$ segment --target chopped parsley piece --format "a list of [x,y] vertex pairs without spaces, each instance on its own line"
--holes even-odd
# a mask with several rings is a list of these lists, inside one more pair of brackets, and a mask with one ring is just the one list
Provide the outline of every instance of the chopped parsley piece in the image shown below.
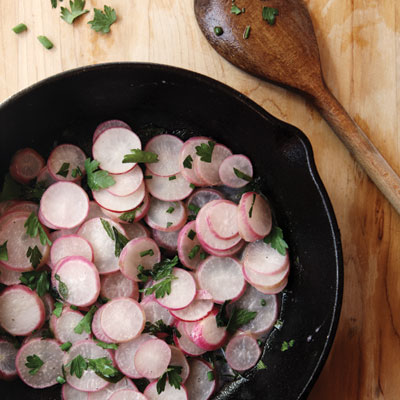
[[156,386],[158,395],[159,394],[161,394],[165,389],[167,378],[170,385],[176,388],[176,389],[180,389],[182,382],[182,378],[180,374],[182,373],[182,367],[180,366],[174,366],[170,365],[167,369],[161,376],[158,380]]
[[287,250],[285,249],[288,249],[288,245],[284,239],[283,238],[283,234],[282,229],[276,226],[274,226],[268,236],[266,236],[263,240],[266,244],[270,244],[272,248],[273,248],[278,251],[281,255],[286,255]]
[[187,236],[189,239],[194,240],[195,236],[196,236],[196,232],[191,229],[190,230],[187,235]]
[[85,2],[85,0],[70,0],[70,5],[71,11],[64,7],[61,7],[61,19],[70,24],[72,24],[76,18],[77,18],[89,12],[89,10],[84,10]]
[[58,319],[60,317],[63,309],[63,303],[57,302],[54,304],[54,308],[53,313]]
[[234,4],[232,4],[231,11],[232,14],[238,15],[242,13],[242,11],[239,7]]
[[273,25],[275,24],[276,16],[280,15],[278,9],[271,7],[264,6],[262,10],[262,18],[266,21],[267,21],[269,25]]
[[178,278],[174,276],[171,273],[171,275],[165,278],[159,282],[150,287],[145,289],[145,293],[146,295],[154,293],[156,298],[162,298],[171,293],[171,284],[173,280],[178,279]]
[[274,327],[275,328],[279,330],[281,329],[283,325],[283,321],[279,319],[278,319],[275,324]]
[[118,344],[116,343],[106,343],[97,339],[95,339],[96,345],[104,349],[118,350]]
[[8,261],[8,257],[7,244],[8,241],[5,241],[0,247],[0,261]]
[[51,246],[52,244],[38,218],[35,214],[36,213],[32,212],[25,222],[24,226],[26,229],[27,227],[26,232],[30,237],[35,238],[39,233],[39,238],[41,243],[43,246],[47,244]]
[[188,155],[183,162],[183,164],[184,168],[191,169],[192,169],[192,165],[193,159],[191,156],[192,155]]
[[115,240],[115,238],[112,227],[111,227],[110,223],[102,218],[100,218],[102,224],[108,236],[113,240]]
[[23,23],[21,23],[19,24],[12,28],[12,30],[15,32],[13,33],[19,34],[27,30],[27,26]]
[[74,305],[70,305],[70,309],[75,310],[75,311],[78,310],[78,307]]
[[137,278],[141,281],[145,283],[147,282],[152,275],[150,270],[144,270],[143,264],[138,266],[138,271]]
[[188,206],[188,209],[194,213],[194,215],[198,216],[197,215],[200,210],[200,207],[199,207],[192,203],[191,202]]
[[44,364],[44,362],[35,354],[36,355],[31,355],[26,357],[26,361],[25,365],[29,370],[30,368],[29,373],[31,375],[35,375],[40,369]]
[[61,384],[65,384],[66,383],[66,379],[63,377],[59,375],[56,379],[57,383]]
[[201,246],[197,245],[192,248],[192,249],[189,253],[188,257],[190,258],[188,259],[192,259],[196,256],[200,249],[200,247]]
[[203,143],[199,146],[195,146],[196,152],[196,153],[200,158],[201,161],[211,163],[213,150],[214,150],[215,142],[209,141],[208,140],[208,144]]
[[191,184],[189,185],[191,189],[195,189],[195,185],[193,183],[189,183]]
[[23,285],[28,286],[32,290],[36,290],[37,294],[41,297],[43,297],[45,293],[49,292],[50,288],[50,284],[49,273],[46,271],[27,271],[22,273],[19,279]]
[[207,255],[205,252],[201,252],[200,255],[200,259],[202,260],[206,259]]
[[129,239],[127,238],[114,227],[113,226],[113,230],[115,237],[115,256],[118,257],[119,257],[123,249],[129,241]]
[[249,38],[251,27],[249,24],[247,27],[246,25],[246,27],[243,34],[243,39],[245,39],[245,40]]
[[130,223],[134,222],[134,219],[135,221],[137,211],[141,210],[140,209],[140,207],[138,207],[134,209],[135,210],[125,212],[121,215],[119,217],[120,220]]
[[123,163],[154,163],[159,161],[158,156],[156,153],[145,151],[138,149],[132,149],[130,150],[132,154],[128,154],[124,155]]
[[167,222],[166,227],[168,228],[174,224],[171,222]]
[[67,285],[63,282],[61,280],[60,276],[57,274],[55,274],[55,281],[56,279],[59,283],[58,288],[59,293],[63,299],[67,300],[68,299],[69,291]]
[[175,180],[176,178],[175,174],[174,176],[171,176],[167,179],[169,179],[169,181]]
[[82,355],[78,355],[67,364],[65,366],[70,368],[70,375],[72,376],[75,374],[78,379],[79,377],[79,379],[83,376],[83,372],[88,368],[88,364],[86,360],[84,359]]
[[265,307],[267,303],[265,299],[261,299],[260,302],[261,306]]
[[256,198],[256,194],[254,192],[253,196],[252,203],[248,213],[250,219],[251,217],[252,219],[252,215],[253,209],[255,202]]
[[83,176],[83,174],[79,166],[78,166],[74,169],[72,169],[71,174],[72,177],[75,178],[79,175],[79,176]]
[[89,158],[85,160],[85,168],[87,175],[87,182],[90,189],[96,191],[101,189],[105,189],[115,184],[115,181],[112,176],[109,175],[107,171],[103,170],[98,170],[100,163],[96,160],[91,161],[91,159]]
[[244,173],[236,168],[233,168],[233,170],[236,176],[241,179],[245,180],[249,182],[252,180],[252,179],[253,178],[248,175]]
[[103,357],[95,359],[86,359],[88,367],[93,370],[96,374],[105,380],[112,383],[116,383],[121,380],[123,376],[120,371],[114,367],[111,359],[107,357]]
[[144,175],[144,179],[151,179],[154,177],[151,175]]
[[208,371],[207,373],[207,377],[208,381],[214,381],[215,379],[214,372],[212,371]]
[[56,8],[57,6],[57,0],[51,0],[51,2],[52,8]]
[[257,313],[258,312],[254,312],[243,309],[239,309],[235,307],[229,320],[226,328],[229,333],[234,334],[241,326],[245,325],[251,321],[256,317]]
[[95,311],[96,313],[97,308],[96,306],[92,306],[85,316],[81,319],[77,326],[74,328],[74,332],[78,334],[82,334],[83,332],[84,331],[89,334],[91,333],[91,325],[93,318]]
[[37,38],[42,45],[47,49],[49,50],[53,48],[54,47],[53,43],[45,36],[41,35],[37,37]]
[[56,174],[64,177],[65,178],[66,178],[69,172],[70,164],[71,163],[63,163],[59,170]]
[[42,255],[38,247],[36,246],[32,249],[30,246],[28,249],[26,255],[30,260],[30,262],[34,269],[36,269],[40,264],[42,257]]
[[166,213],[170,213],[170,214],[174,212],[175,208],[171,206],[166,210]]
[[258,370],[266,369],[267,367],[263,361],[261,360],[257,363],[256,368]]
[[91,28],[97,32],[106,33],[110,33],[110,26],[117,20],[117,16],[115,10],[108,6],[104,4],[104,13],[102,10],[94,8],[94,16],[93,20],[92,20],[87,23],[91,25]]
[[154,253],[153,249],[150,249],[140,252],[140,257],[144,257],[149,255],[152,256],[154,255]]
[[60,345],[60,349],[64,351],[68,351],[71,348],[72,344],[72,343],[68,341],[69,342],[66,342]]
[[288,349],[293,347],[294,346],[294,342],[295,342],[293,338],[292,340],[288,341],[290,342],[284,341],[281,346],[281,351],[283,352],[288,350]]
[[146,322],[145,327],[143,332],[146,333],[150,333],[150,334],[161,338],[165,341],[170,344],[173,344],[173,334],[175,333],[178,338],[181,336],[179,332],[173,327],[165,324],[163,320],[159,319],[161,320],[157,320],[154,324],[149,321]]
[[223,34],[223,30],[222,27],[218,26],[215,26],[214,29],[214,34],[217,36],[221,36]]

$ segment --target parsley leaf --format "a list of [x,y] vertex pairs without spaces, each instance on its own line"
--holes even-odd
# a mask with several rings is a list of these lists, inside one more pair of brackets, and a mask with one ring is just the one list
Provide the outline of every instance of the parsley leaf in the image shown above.
[[25,222],[24,226],[26,229],[27,227],[26,232],[30,237],[35,238],[39,233],[39,238],[41,243],[43,246],[47,244],[51,246],[52,244],[38,218],[35,214],[36,213],[32,212]]
[[191,260],[196,256],[200,249],[200,246],[199,245],[195,245],[189,253],[188,257],[189,257],[190,261]]
[[199,146],[194,147],[196,148],[196,153],[200,158],[201,161],[211,163],[212,159],[212,155],[215,144],[215,142],[209,141],[208,140],[208,144],[203,143]]
[[83,372],[88,369],[88,364],[86,360],[84,359],[82,355],[78,355],[67,364],[66,363],[66,367],[70,367],[70,375],[72,376],[75,374],[78,379],[79,377],[79,379],[83,376]]
[[87,359],[88,364],[88,368],[92,369],[97,375],[106,380],[113,383],[116,383],[124,377],[119,370],[114,367],[111,359],[107,357],[101,357],[103,358],[91,359]]
[[117,16],[115,10],[108,6],[104,4],[104,13],[102,10],[94,8],[94,16],[93,20],[92,20],[87,23],[91,25],[91,28],[97,32],[106,33],[110,33],[110,26],[117,20]]
[[162,339],[169,344],[173,344],[173,336],[174,332],[179,338],[181,336],[179,332],[173,327],[169,325],[166,325],[163,320],[159,319],[161,320],[157,320],[154,324],[149,321],[146,322],[145,327],[143,331],[145,333],[149,333]]
[[230,300],[226,300],[223,304],[218,313],[216,316],[216,322],[218,327],[223,327],[228,325],[229,320],[226,313],[226,308],[227,306],[230,302]]
[[63,282],[61,280],[60,276],[57,274],[55,274],[55,280],[59,282],[58,289],[59,293],[63,299],[67,300],[68,299],[69,291],[67,285]]
[[264,238],[263,241],[267,244],[271,244],[271,247],[278,251],[281,255],[286,255],[287,250],[285,249],[288,249],[288,245],[284,239],[283,238],[283,234],[282,229],[276,226],[275,225],[269,234],[269,235]]
[[0,247],[0,260],[3,261],[8,261],[8,257],[7,244],[8,241],[5,241]]
[[71,171],[71,175],[74,179],[75,178],[79,175],[79,176],[83,176],[83,174],[79,166],[76,167],[76,168]]
[[239,7],[234,4],[232,4],[231,11],[232,14],[238,15],[242,13],[242,11]]
[[214,372],[211,370],[207,372],[207,377],[208,381],[214,381],[215,379]]
[[104,349],[108,349],[117,350],[118,348],[118,344],[116,343],[108,343],[101,341],[97,339],[95,339],[96,345]]
[[63,351],[67,351],[72,347],[72,343],[68,341],[69,342],[66,342],[60,345],[60,349]]
[[191,169],[192,169],[192,165],[193,159],[191,156],[192,155],[188,155],[183,162],[183,164],[184,168]]
[[153,256],[154,254],[154,253],[153,249],[149,249],[144,251],[143,251],[139,253],[140,257],[144,257],[150,255],[148,256]]
[[157,386],[156,386],[158,394],[162,393],[165,389],[167,377],[168,377],[168,380],[169,384],[177,389],[180,389],[182,381],[181,373],[182,371],[182,367],[180,366],[174,366],[170,365],[157,381]]
[[152,275],[155,280],[159,280],[164,278],[168,276],[173,273],[172,272],[173,268],[178,264],[179,260],[178,256],[176,256],[172,259],[167,258],[158,263],[156,263],[153,267],[153,271]]
[[71,163],[63,163],[59,170],[56,174],[64,177],[65,178],[66,178],[69,172],[70,164]]
[[190,240],[194,240],[195,236],[196,236],[196,232],[191,229],[190,230],[187,235],[187,236]]
[[74,0],[76,1],[70,0],[70,5],[71,11],[64,7],[61,7],[61,19],[62,19],[68,23],[71,24],[73,23],[75,19],[84,14],[89,12],[89,10],[84,10],[85,2],[85,0]]
[[49,292],[50,288],[50,274],[46,271],[27,271],[22,273],[19,279],[23,285],[28,286],[31,290],[35,290],[41,298],[45,293]]
[[255,202],[256,198],[256,194],[254,192],[253,194],[252,203],[248,213],[250,219],[251,218],[252,218],[253,207],[254,207]]
[[36,245],[33,249],[30,246],[28,249],[26,255],[30,260],[30,262],[34,269],[36,269],[40,264],[42,257],[42,255],[40,251]]
[[162,298],[171,293],[171,284],[173,280],[178,279],[178,278],[172,275],[165,278],[159,282],[150,287],[145,289],[144,291],[146,295],[155,293],[155,297],[158,298]]
[[115,181],[112,176],[109,175],[107,171],[102,170],[98,170],[100,163],[96,160],[91,161],[91,159],[89,158],[85,160],[85,168],[87,175],[87,181],[89,188],[95,191],[107,188],[115,184]]
[[26,361],[25,366],[30,369],[29,372],[30,375],[35,375],[40,369],[44,364],[44,362],[35,354],[36,355],[31,355],[26,357]]
[[290,348],[294,346],[294,341],[295,343],[294,339],[293,339],[288,342],[286,341],[282,342],[281,349],[282,352],[286,351]]
[[61,385],[66,383],[66,379],[63,377],[59,375],[56,379],[57,383],[61,384]]
[[196,217],[198,213],[200,211],[200,207],[199,207],[192,203],[191,202],[188,206],[188,208]]
[[113,230],[115,237],[115,256],[118,257],[120,256],[121,252],[126,245],[129,241],[129,239],[127,238],[114,227],[113,226]]
[[166,210],[167,211],[165,212],[170,214],[174,212],[175,208],[171,206]]
[[134,209],[135,210],[128,211],[120,215],[119,218],[121,220],[130,223],[134,222],[136,215],[137,212],[140,211],[140,206]]
[[154,163],[159,161],[158,156],[156,153],[145,151],[138,149],[132,149],[130,150],[132,154],[128,154],[124,155],[123,163]]
[[100,218],[102,224],[108,236],[113,240],[115,240],[115,238],[113,230],[109,222],[105,220],[102,218]]
[[63,310],[63,303],[57,302],[54,304],[54,308],[53,313],[58,319],[60,317]]
[[242,326],[248,323],[253,320],[256,316],[258,312],[252,311],[254,312],[243,309],[239,309],[235,307],[233,311],[229,320],[226,328],[229,333],[233,334]]
[[257,363],[256,368],[258,370],[266,369],[267,367],[263,361],[261,360]]
[[236,168],[233,168],[233,170],[236,176],[241,179],[245,180],[249,182],[252,180],[252,179],[253,178],[248,175],[244,173]]
[[262,18],[266,21],[267,21],[269,25],[273,25],[275,24],[276,16],[280,15],[278,9],[271,7],[264,6],[262,10]]
[[83,332],[84,331],[89,334],[91,333],[91,325],[94,314],[97,310],[97,306],[92,306],[90,310],[87,313],[80,321],[76,327],[74,328],[74,332],[78,334],[82,334]]
[[56,8],[57,6],[57,0],[51,0],[51,2],[52,8]]

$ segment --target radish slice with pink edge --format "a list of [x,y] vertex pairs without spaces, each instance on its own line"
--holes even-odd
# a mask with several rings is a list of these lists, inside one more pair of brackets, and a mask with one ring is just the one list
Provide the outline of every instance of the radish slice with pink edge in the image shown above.
[[146,223],[152,228],[157,230],[169,232],[170,231],[177,231],[185,224],[187,215],[183,202],[179,201],[172,202],[168,201],[163,201],[153,197],[150,200],[150,207],[147,214],[145,218]]
[[29,148],[25,148],[17,151],[13,156],[10,165],[10,173],[13,179],[23,184],[26,184],[37,177],[40,171],[44,166],[45,162],[42,156],[37,152],[33,149]]
[[44,193],[40,202],[40,211],[51,226],[50,227],[54,226],[58,229],[68,229],[73,228],[81,224],[85,219],[89,210],[89,201],[88,196],[82,188],[76,184],[71,182],[57,182],[49,187]]
[[0,230],[4,229],[4,228],[8,223],[13,221],[17,219],[17,218],[24,217],[26,219],[30,216],[31,212],[27,211],[20,210],[18,211],[11,211],[11,212],[7,210],[4,214],[1,215],[0,220]]
[[[55,180],[60,181],[71,181],[75,182],[81,180],[81,175],[77,174],[74,178],[72,175],[72,170],[79,168],[82,174],[85,174],[85,161],[87,157],[83,151],[77,146],[70,144],[63,144],[56,147],[51,153],[48,159],[47,164],[48,170],[50,174]],[[65,168],[65,164],[68,164],[68,169]],[[66,174],[64,173],[63,166],[64,166]],[[61,170],[61,174],[59,173]]]
[[110,174],[116,183],[105,190],[109,191],[112,194],[116,196],[127,196],[133,194],[139,187],[143,181],[143,174],[142,170],[139,166],[135,166],[132,170],[122,174]]
[[245,278],[250,284],[255,285],[270,287],[275,287],[280,286],[284,279],[286,279],[289,273],[289,264],[287,267],[281,271],[277,273],[273,274],[261,274],[252,270],[248,266],[243,266],[243,274]]
[[124,229],[118,224],[107,218],[94,218],[82,224],[77,233],[81,237],[87,240],[91,245],[93,249],[94,259],[94,263],[100,274],[106,274],[116,272],[119,270],[118,262],[118,258],[115,254],[115,243],[108,235],[103,225],[102,220],[110,224],[111,228],[115,227],[119,232],[125,235]]
[[[67,296],[63,299],[76,306],[81,307],[92,305],[98,297],[100,292],[100,281],[98,271],[93,263],[81,256],[70,256],[63,259],[56,265],[52,272],[52,280],[56,279],[56,289],[60,292],[60,282],[67,286]],[[57,274],[58,279],[55,278]]]
[[125,277],[120,271],[114,273],[101,276],[101,284],[100,295],[108,299],[112,299],[120,297],[129,297],[138,300],[139,296],[139,289],[137,283]]
[[158,162],[154,163],[146,163],[146,168],[152,173],[159,176],[167,177],[175,175],[180,172],[179,155],[184,142],[176,136],[166,134],[154,136],[146,145],[144,150],[158,155]]
[[68,342],[75,343],[79,341],[89,339],[91,335],[84,331],[80,334],[74,332],[75,327],[77,326],[84,316],[78,311],[72,310],[68,308],[65,308],[59,318],[58,316],[52,315],[52,321],[51,325],[54,336],[59,342],[63,343]]
[[130,341],[140,335],[144,328],[146,320],[145,314],[142,308],[138,302],[131,298],[121,297],[122,298],[113,299],[104,305],[100,318],[101,327],[106,335],[112,340],[118,343]]
[[228,343],[225,352],[226,359],[229,365],[233,370],[240,371],[245,371],[255,366],[259,359],[261,354],[261,350],[258,344],[256,339],[252,336],[248,334],[240,334],[233,337]]
[[46,293],[41,299],[42,299],[45,309],[45,321],[47,321],[51,318],[54,308],[54,300],[50,293]]
[[238,206],[234,203],[230,201],[226,200],[220,200],[219,202],[214,204],[209,210],[207,214],[207,222],[212,233],[216,236],[221,239],[231,239],[238,236],[237,215],[238,210]]
[[55,240],[51,248],[50,254],[50,258],[53,265],[56,265],[62,258],[70,256],[81,256],[85,258],[90,261],[93,261],[93,251],[92,247],[89,242],[85,239],[77,235],[67,235],[59,238]]
[[12,335],[17,336],[24,336],[28,335],[33,331],[40,328],[43,325],[45,317],[45,311],[43,302],[37,294],[26,286],[20,285],[15,285],[7,288],[0,294],[0,326],[6,331]]
[[[196,152],[196,146],[200,146],[202,143],[206,144],[212,139],[205,137],[192,137],[185,142],[181,149],[179,157],[180,166],[181,172],[186,179],[197,186],[203,186],[207,184],[197,175],[193,166],[193,160],[197,157]],[[184,166],[184,160],[191,165],[191,169]]]
[[180,310],[170,311],[173,316],[180,320],[187,322],[193,322],[198,321],[204,318],[212,311],[214,304],[213,299],[203,299],[201,293],[199,297],[199,293],[203,291],[198,291],[195,300],[188,306]]
[[0,339],[0,380],[12,380],[17,377],[16,362],[16,358],[18,350],[13,343],[11,343],[3,339]]
[[237,221],[238,231],[241,238],[247,242],[254,242],[260,239],[260,237],[259,236],[254,234],[250,229],[248,223],[246,223],[246,219],[244,214],[238,211],[237,216]]
[[169,365],[172,366],[177,366],[182,367],[182,370],[180,374],[182,378],[182,384],[184,384],[187,379],[189,375],[189,365],[183,352],[177,347],[170,345],[171,353],[171,359]]
[[96,128],[93,135],[93,143],[96,141],[99,135],[108,129],[113,128],[119,128],[117,127],[125,128],[129,130],[131,130],[131,128],[128,124],[123,121],[119,120],[108,120],[99,124]]
[[177,347],[181,349],[185,354],[192,357],[199,356],[205,353],[207,351],[194,344],[186,333],[184,326],[185,322],[180,321],[175,325],[180,335],[181,336],[177,336],[174,332],[174,341]]
[[81,379],[74,375],[71,376],[69,363],[80,354],[84,358],[93,359],[102,358],[104,357],[112,360],[112,355],[111,351],[103,349],[97,345],[93,340],[85,340],[73,344],[68,353],[65,353],[64,358],[65,373],[67,382],[76,389],[87,392],[95,392],[103,389],[110,384],[105,380],[97,375],[94,370],[87,368],[89,369],[84,370]]
[[15,217],[2,226],[0,233],[0,243],[3,244],[7,241],[8,260],[2,260],[2,264],[7,268],[18,272],[28,271],[33,269],[30,260],[26,255],[26,252],[29,247],[34,248],[37,246],[42,255],[42,258],[40,262],[39,267],[45,264],[49,256],[50,248],[47,244],[42,246],[39,236],[33,238],[26,234],[26,227],[24,226],[29,216],[29,214],[25,212],[19,212],[21,213],[19,217]]
[[146,321],[147,321],[153,324],[160,320],[164,321],[164,324],[169,326],[174,323],[175,319],[167,309],[162,306],[157,302],[153,296],[146,296],[140,303],[145,313],[146,317]]
[[154,339],[154,337],[146,333],[128,342],[122,343],[120,344],[115,352],[115,359],[118,367],[121,372],[125,375],[131,378],[135,379],[139,379],[143,377],[136,369],[134,361],[135,355],[140,345],[146,341]]
[[[198,265],[202,262],[206,255],[202,249],[201,250],[201,245],[196,233],[196,221],[191,221],[182,228],[179,233],[177,246],[179,258],[182,264],[188,268],[192,269],[196,269]],[[197,247],[196,246],[200,247],[198,251],[196,251]]]
[[63,236],[72,235],[76,233],[79,227],[78,228],[66,229],[57,230],[52,232],[48,235],[51,241],[54,242],[59,238]]
[[8,286],[15,285],[19,284],[22,271],[15,271],[7,268],[3,265],[0,262],[0,283],[1,283]]
[[201,320],[197,322],[189,323],[185,323],[186,325],[191,324],[189,335],[190,339],[198,346],[208,351],[212,351],[217,349],[223,346],[226,341],[228,335],[225,327],[217,327],[216,316],[218,313],[218,309],[214,308],[208,316]]
[[109,400],[111,395],[115,393],[117,391],[121,389],[132,389],[137,392],[138,392],[138,390],[135,384],[129,379],[125,377],[116,383],[111,383],[105,388],[100,391],[96,392],[89,393],[88,396],[89,394],[88,400]]
[[288,276],[286,276],[282,281],[273,286],[265,286],[249,283],[262,293],[267,294],[277,294],[284,290],[288,282]]
[[234,154],[224,159],[220,165],[219,170],[219,176],[223,184],[229,187],[234,188],[241,188],[247,185],[249,181],[245,179],[238,177],[235,172],[235,169],[238,170],[238,174],[242,173],[246,175],[251,178],[253,177],[253,169],[252,164],[249,158],[244,155],[240,154]]
[[0,202],[0,216],[1,216],[7,212],[9,208],[18,203],[18,201],[14,200],[5,200]]
[[145,194],[145,185],[143,181],[139,186],[137,190],[131,194],[126,196],[116,196],[110,193],[108,190],[104,189],[97,191],[92,191],[93,198],[101,207],[107,210],[115,212],[124,212],[132,210],[140,205],[140,203],[144,200]]
[[208,253],[215,256],[220,257],[231,257],[238,253],[241,250],[245,243],[244,241],[241,241],[231,248],[226,250],[216,250],[210,247],[204,243],[202,243],[203,249]]
[[202,161],[200,157],[195,158],[193,162],[193,166],[197,175],[207,184],[213,186],[223,184],[219,176],[219,169],[221,164],[223,160],[232,155],[232,151],[225,146],[220,144],[215,144],[213,151],[212,150],[211,162]]
[[101,315],[104,308],[104,305],[98,309],[94,314],[92,321],[92,326],[91,326],[93,334],[94,334],[97,339],[102,341],[106,343],[113,343],[113,340],[106,336],[101,326]]
[[137,222],[132,222],[134,223],[125,224],[124,227],[125,230],[128,238],[130,240],[142,237],[150,237],[150,235],[147,229],[142,224]]
[[225,198],[222,193],[214,189],[205,188],[195,190],[187,200],[188,214],[193,216],[197,215],[198,210],[208,203],[214,200],[221,200]]
[[168,380],[166,383],[165,390],[158,395],[157,388],[157,382],[153,382],[148,385],[145,390],[144,394],[148,400],[189,400],[187,393],[186,388],[182,385],[179,390],[169,384]]
[[241,326],[241,331],[250,331],[254,336],[258,337],[270,331],[274,325],[278,317],[278,301],[276,295],[270,295],[261,293],[254,287],[249,285],[246,290],[243,296],[242,296],[236,301],[228,304],[227,309],[228,316],[232,314],[234,306],[238,309],[245,309],[251,312],[257,312],[256,317],[245,325]]
[[194,189],[189,182],[185,179],[181,173],[179,173],[170,177],[162,177],[151,174],[150,171],[146,170],[145,175],[151,178],[145,180],[147,188],[151,195],[160,200],[167,201],[175,201],[182,200],[190,195]]
[[125,246],[120,255],[119,262],[120,269],[123,275],[132,280],[139,282],[141,281],[137,276],[139,272],[138,269],[139,265],[142,265],[144,269],[152,269],[155,264],[161,261],[161,254],[158,245],[153,239],[145,237],[133,239]]
[[38,204],[30,201],[20,201],[22,202],[18,202],[10,207],[7,211],[7,212],[11,212],[22,211],[29,212],[29,214],[33,212],[37,215],[39,208]]
[[206,290],[212,297],[215,303],[221,304],[227,300],[233,300],[238,298],[243,294],[246,287],[245,279],[242,270],[242,264],[234,258],[228,257],[223,257],[209,256],[199,267],[196,274],[200,288]]
[[50,186],[52,184],[57,182],[57,180],[53,178],[48,169],[47,165],[40,170],[40,171],[37,177],[36,183],[41,183],[46,187]]
[[167,250],[172,253],[174,253],[177,251],[178,241],[179,231],[167,232],[159,230],[153,229],[152,230],[152,235],[157,244],[161,247]]
[[120,174],[130,171],[137,163],[124,163],[122,162],[126,154],[130,154],[130,149],[141,149],[141,142],[139,137],[131,130],[121,127],[113,127],[115,128],[110,128],[104,131],[98,136],[93,145],[92,150],[93,158],[100,163],[100,168],[114,174]]
[[[37,389],[49,387],[57,384],[56,379],[58,375],[62,376],[62,369],[64,353],[60,348],[58,341],[47,339],[36,338],[31,340],[21,347],[17,354],[16,361],[16,367],[20,378],[27,385]],[[26,365],[27,357],[35,355],[42,360],[43,364],[35,374],[31,374],[29,369]]]
[[78,390],[74,388],[67,383],[66,383],[62,385],[62,399],[65,400],[88,400],[89,398],[89,393]]
[[[191,359],[189,362],[190,372],[189,377],[185,383],[187,389],[189,400],[208,400],[214,392],[216,388],[215,372],[211,365],[205,361],[201,359]],[[213,374],[214,379],[210,381],[209,374]]]
[[158,379],[165,371],[167,369],[171,359],[171,348],[163,340],[157,339],[151,339],[140,344],[134,357],[135,366],[139,374],[148,379]]
[[176,310],[184,308],[188,306],[194,299],[196,295],[196,284],[194,279],[192,275],[188,272],[180,268],[174,268],[172,272],[174,278],[171,283],[171,290],[170,294],[160,298],[156,299],[162,306],[172,310]]
[[143,394],[136,390],[127,388],[123,388],[118,390],[111,395],[108,399],[111,400],[147,400],[147,397]]
[[103,210],[95,201],[91,200],[89,203],[89,211],[85,221],[87,221],[91,219],[100,217],[103,218],[106,216],[103,211]]

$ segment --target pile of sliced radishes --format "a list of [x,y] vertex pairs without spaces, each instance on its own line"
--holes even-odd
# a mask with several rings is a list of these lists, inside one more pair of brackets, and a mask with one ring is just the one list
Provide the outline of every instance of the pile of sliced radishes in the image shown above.
[[[250,190],[240,195],[240,190],[254,177],[250,159],[206,137],[194,137],[184,142],[176,136],[164,134],[153,137],[142,149],[141,140],[124,121],[112,120],[98,125],[93,136],[92,161],[74,144],[62,144],[53,149],[47,162],[33,149],[24,149],[16,153],[10,165],[10,175],[22,185],[43,185],[47,186],[38,204],[20,199],[0,203],[0,283],[7,286],[0,294],[0,326],[7,334],[0,342],[0,379],[11,379],[18,375],[28,386],[41,389],[61,382],[63,399],[180,399],[205,400],[211,397],[218,385],[216,368],[203,357],[205,353],[223,348],[227,363],[234,370],[242,372],[256,366],[261,354],[258,340],[270,332],[278,316],[278,300],[276,296],[288,284],[289,258],[286,245],[273,221],[268,202],[262,194]],[[148,379],[148,385],[141,394],[132,379]],[[8,340],[8,336],[25,337],[19,350]],[[86,180],[90,190],[88,194],[81,185]],[[39,335],[46,332],[48,338],[41,340]],[[226,191],[235,194],[231,198],[225,196]],[[238,204],[230,199],[241,197]]]

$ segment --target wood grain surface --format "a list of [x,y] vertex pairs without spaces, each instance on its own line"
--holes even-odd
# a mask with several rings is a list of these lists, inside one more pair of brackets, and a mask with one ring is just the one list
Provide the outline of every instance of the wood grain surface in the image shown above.
[[[374,399],[397,400],[400,396],[400,218],[357,165],[314,108],[301,97],[252,77],[237,69],[219,56],[204,39],[195,21],[192,0],[110,0],[106,2],[117,10],[118,22],[112,26],[110,35],[101,35],[91,30],[87,24],[93,13],[85,15],[71,27],[59,18],[59,10],[51,9],[50,0],[0,0],[0,101],[33,83],[59,72],[79,66],[111,61],[148,61],[178,66],[206,74],[235,88],[251,98],[273,115],[298,127],[307,134],[314,149],[316,164],[333,204],[342,236],[345,271],[343,307],[337,334],[330,356],[309,398],[313,400],[337,400]],[[320,48],[323,73],[328,86],[396,171],[400,172],[399,108],[400,104],[400,2],[395,0],[307,0]],[[39,34],[48,36],[56,46],[50,51],[43,48],[36,38]],[[20,21],[28,24],[28,31],[17,36],[10,29]],[[102,8],[105,2],[98,0],[87,0],[87,8]]]

